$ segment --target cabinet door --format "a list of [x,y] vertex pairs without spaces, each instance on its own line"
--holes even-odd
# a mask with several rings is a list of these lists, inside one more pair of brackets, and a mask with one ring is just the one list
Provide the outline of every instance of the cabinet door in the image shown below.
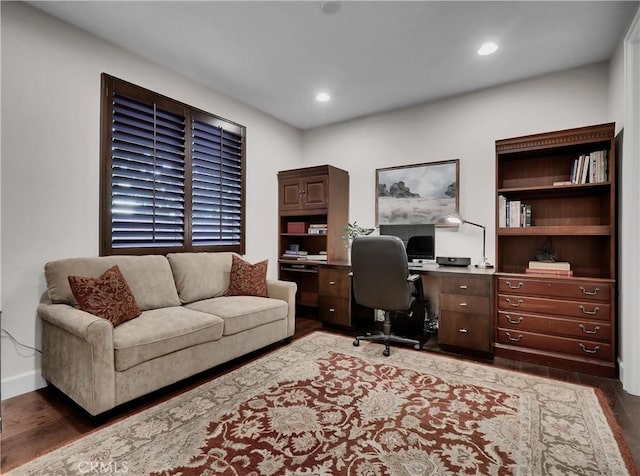
[[303,191],[300,179],[295,178],[293,179],[281,179],[279,186],[279,206],[280,210],[294,210],[301,209],[303,205]]
[[303,179],[302,188],[302,204],[303,208],[324,208],[328,207],[328,176],[318,176],[316,177],[311,177]]

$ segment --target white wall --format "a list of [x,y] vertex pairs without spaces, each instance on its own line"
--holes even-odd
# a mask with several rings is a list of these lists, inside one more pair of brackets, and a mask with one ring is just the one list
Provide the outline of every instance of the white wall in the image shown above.
[[[36,317],[37,304],[45,288],[43,266],[47,261],[74,256],[96,256],[98,252],[100,73],[107,73],[247,126],[247,259],[253,261],[269,257],[270,263],[269,276],[276,276],[277,248],[277,171],[298,166],[301,148],[299,131],[256,110],[195,83],[177,74],[20,3],[2,2],[2,140],[1,229],[2,325],[24,344],[40,347],[41,324]],[[27,391],[39,384],[39,356],[18,350],[4,337],[1,352],[2,398]]]
[[621,220],[620,226],[622,237],[620,272],[620,314],[621,358],[620,372],[624,390],[635,395],[640,395],[640,348],[638,344],[640,337],[640,322],[638,318],[640,311],[640,248],[638,244],[640,240],[640,193],[637,180],[640,174],[640,9],[636,15],[625,38],[624,53],[624,130],[621,170],[621,185],[622,189]]
[[[303,157],[306,165],[329,163],[350,172],[350,220],[368,227],[375,223],[375,168],[460,158],[460,214],[469,220],[487,226],[487,253],[491,262],[495,262],[494,233],[495,207],[495,140],[510,137],[612,121],[608,106],[608,63],[601,63],[431,103],[303,132]],[[478,227],[462,226],[458,233],[439,229],[436,235],[436,254],[442,256],[470,256],[473,262],[480,261],[482,253],[482,232]]]

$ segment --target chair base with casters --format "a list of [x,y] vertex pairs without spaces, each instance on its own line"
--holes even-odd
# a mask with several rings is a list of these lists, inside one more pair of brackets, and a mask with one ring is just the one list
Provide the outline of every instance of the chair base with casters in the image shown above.
[[390,343],[397,343],[412,344],[415,350],[421,350],[422,344],[420,340],[399,336],[391,333],[391,319],[390,321],[391,311],[385,311],[385,319],[383,325],[383,332],[378,334],[362,336],[357,336],[352,344],[357,347],[361,340],[381,342],[381,341],[385,343],[385,348],[382,354],[387,358],[390,354]]

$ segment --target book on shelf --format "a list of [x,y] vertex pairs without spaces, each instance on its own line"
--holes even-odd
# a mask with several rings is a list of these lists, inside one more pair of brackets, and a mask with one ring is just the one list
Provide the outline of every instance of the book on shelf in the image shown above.
[[608,181],[608,174],[607,170],[608,164],[606,150],[601,150],[581,155],[574,160],[570,174],[570,182],[574,184],[599,183]]
[[298,259],[301,260],[303,259],[315,261],[327,261],[327,255],[325,254],[310,254],[303,257],[299,257]]
[[326,224],[310,224],[308,228],[308,234],[325,234],[327,233],[328,225]]
[[506,227],[506,208],[507,200],[504,195],[498,195],[498,226],[502,228]]
[[528,265],[530,269],[553,270],[570,270],[571,266],[569,262],[564,262],[558,261],[554,262],[538,261],[529,261]]
[[538,269],[526,268],[525,271],[526,274],[534,274],[550,276],[573,276],[573,270],[553,269]]
[[300,255],[307,255],[308,253],[307,251],[290,249],[288,249],[284,251],[284,254],[289,255],[297,256]]

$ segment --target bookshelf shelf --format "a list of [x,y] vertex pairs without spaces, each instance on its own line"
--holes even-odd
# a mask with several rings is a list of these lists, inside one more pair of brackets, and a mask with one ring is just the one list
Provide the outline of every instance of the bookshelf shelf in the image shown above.
[[[496,356],[526,361],[610,377],[616,377],[616,333],[616,184],[615,125],[610,123],[496,141],[496,265],[497,285],[494,352]],[[567,274],[550,271],[536,272],[530,268],[530,261],[544,261],[537,258],[539,251],[549,247],[559,260],[571,264]],[[597,162],[589,162],[589,168],[582,169],[587,182],[556,185],[552,183],[576,180],[572,172],[588,158]],[[586,334],[583,330],[597,328],[602,332]],[[508,337],[514,335],[523,335],[516,343]],[[599,352],[584,352],[598,347]],[[591,166],[595,175],[589,175]]]
[[497,236],[562,236],[566,235],[573,236],[579,235],[592,236],[610,236],[612,232],[611,227],[606,225],[594,225],[592,226],[536,226],[512,228],[501,227],[497,229]]

